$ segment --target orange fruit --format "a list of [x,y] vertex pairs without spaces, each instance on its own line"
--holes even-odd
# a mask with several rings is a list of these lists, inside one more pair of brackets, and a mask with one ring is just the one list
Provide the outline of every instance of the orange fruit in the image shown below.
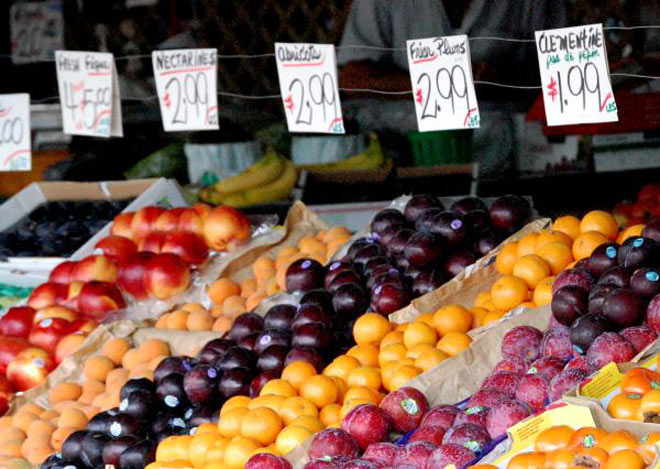
[[[409,324],[404,333],[403,339],[404,341],[404,345],[408,348],[421,343],[435,344],[437,341],[437,334],[434,328],[422,322],[414,322]],[[434,324],[435,322],[435,316],[434,318]]]
[[340,419],[343,420],[348,413],[355,407],[359,405],[366,404],[376,404],[372,400],[362,399],[352,399],[345,402],[342,406],[340,412]]
[[535,288],[533,293],[532,300],[537,306],[545,305],[550,303],[552,299],[552,286],[556,277],[552,276],[543,279],[539,282]]
[[580,219],[576,217],[571,215],[559,217],[554,221],[552,227],[553,230],[562,232],[567,235],[573,240],[577,238],[580,233]]
[[57,427],[52,423],[48,421],[40,420],[35,420],[28,425],[27,429],[26,434],[29,438],[40,434],[44,434],[51,435]]
[[276,273],[276,268],[274,260],[264,256],[260,256],[253,264],[253,271],[257,282],[274,277]]
[[446,359],[448,355],[442,351],[438,349],[430,349],[432,350],[425,351],[416,358],[414,365],[424,371],[426,371],[434,367]]
[[327,376],[336,377],[346,380],[350,371],[357,367],[361,366],[360,361],[353,357],[348,355],[341,355],[333,360],[323,371],[323,374]]
[[551,274],[551,268],[549,263],[544,259],[538,255],[534,254],[528,254],[519,258],[514,265],[513,270],[513,275],[522,279],[526,282],[528,288],[532,289],[544,278]]
[[[403,331],[391,331],[384,336],[379,345],[379,347],[381,350],[387,345],[394,343],[399,343],[403,344]],[[431,320],[432,322],[432,315]]]
[[52,404],[62,401],[73,400],[77,400],[82,393],[82,389],[80,385],[70,382],[64,382],[56,385],[51,388],[48,392],[48,396]]
[[494,305],[498,310],[508,311],[514,307],[528,299],[528,285],[526,281],[516,276],[510,275],[506,275],[497,280],[493,285],[491,289],[491,298]]
[[281,379],[289,382],[296,390],[300,390],[301,386],[310,378],[317,375],[315,367],[308,362],[300,361],[296,361],[286,366],[281,373]]
[[630,432],[626,430],[618,430],[609,434],[600,440],[597,444],[597,446],[605,450],[610,456],[619,451],[627,449],[635,449],[637,445],[636,437]]
[[414,346],[407,350],[406,357],[415,360],[423,353],[429,350],[436,350],[433,345],[425,343],[421,343]]
[[176,310],[169,313],[166,325],[167,329],[174,330],[187,330],[187,322],[189,317],[191,313],[185,310]]
[[208,311],[204,310],[202,311],[196,311],[190,312],[190,315],[188,317],[186,326],[188,331],[206,331],[211,330],[214,322],[214,319]]
[[618,225],[613,215],[608,212],[600,210],[595,210],[586,214],[582,219],[580,223],[580,233],[585,233],[591,231],[595,231],[600,233],[607,237],[610,241],[616,239],[619,229]]
[[170,356],[170,349],[168,343],[158,339],[151,339],[142,343],[139,348],[140,357],[143,362],[148,362],[152,359],[158,356]]
[[251,399],[247,406],[248,409],[254,409],[260,407],[266,407],[271,409],[278,413],[282,404],[287,398],[282,396],[272,395],[267,395],[265,396],[259,396],[255,398]]
[[559,425],[557,426],[553,426],[540,432],[536,437],[534,448],[535,451],[544,452],[551,452],[559,449],[563,449],[567,447],[575,431],[574,429],[567,425]]
[[539,236],[536,241],[535,252],[537,255],[539,250],[548,244],[557,242],[565,245],[570,248],[573,244],[573,240],[569,235],[557,230],[545,229],[539,231]]
[[497,271],[502,274],[505,275],[511,274],[514,264],[518,257],[518,242],[511,242],[504,245],[496,257],[496,261],[495,263]]
[[471,312],[463,306],[456,304],[452,304],[438,309],[433,316],[433,323],[436,330],[441,337],[451,332],[466,332],[471,329],[474,321],[474,318]]
[[433,313],[429,312],[430,313],[426,313],[422,314],[414,319],[414,321],[426,323],[428,325],[432,327],[434,327],[433,320]]
[[228,316],[234,318],[247,311],[246,306],[246,300],[240,296],[235,295],[226,298],[222,304],[223,313]]
[[314,403],[307,399],[299,396],[294,396],[286,399],[284,401],[279,408],[279,414],[285,425],[289,425],[294,420],[301,416],[305,415],[313,417],[318,417],[318,408]]
[[240,433],[241,425],[243,417],[249,412],[249,409],[242,407],[237,407],[229,410],[219,417],[218,426],[220,435],[227,438],[232,438]]
[[260,447],[257,442],[249,438],[242,437],[238,437],[228,442],[224,449],[224,455],[223,459],[224,465],[227,469],[242,469],[252,453],[254,451]]
[[[488,309],[484,306],[487,304],[491,301],[491,295],[490,291],[483,291],[478,293],[474,303],[475,308],[476,307],[480,307]],[[511,265],[511,271],[513,267],[513,261]]]
[[264,446],[274,442],[282,427],[282,421],[279,415],[271,409],[266,407],[260,407],[248,411],[243,417],[241,422],[240,433],[243,437],[247,437],[260,443]]
[[575,240],[572,249],[573,258],[576,261],[589,257],[596,248],[610,240],[607,236],[597,231],[587,231],[581,233]]
[[536,248],[536,244],[539,237],[539,232],[534,232],[528,234],[524,236],[518,241],[517,250],[517,259],[523,256],[534,253]]
[[288,426],[281,431],[276,440],[275,445],[280,454],[285,455],[297,447],[308,438],[315,433],[304,427],[296,425],[291,426]]
[[233,322],[233,319],[227,316],[221,315],[214,320],[212,325],[211,330],[218,332],[225,332],[230,329]]
[[[337,384],[330,377],[323,375],[316,375],[307,379],[302,385],[300,389],[300,396],[312,402],[317,408],[321,408],[329,404],[336,402],[338,394]],[[369,367],[360,367],[353,370],[349,375],[349,384],[352,376],[360,370]]]
[[407,353],[407,349],[404,344],[398,343],[392,343],[382,348],[378,356],[378,364],[382,367],[386,363],[392,361],[396,361],[405,358]]
[[218,304],[222,304],[227,298],[241,293],[240,288],[236,283],[229,279],[225,278],[221,278],[211,283],[207,293],[212,302]]
[[251,311],[255,309],[261,302],[261,301],[267,297],[266,293],[260,291],[252,294],[246,297],[245,307],[247,311]]
[[547,457],[546,453],[532,452],[523,452],[525,453],[520,453],[511,458],[507,466],[507,469],[540,469],[554,466],[546,466],[546,461]]
[[377,368],[366,366],[362,366],[351,371],[348,376],[347,383],[349,387],[358,386],[365,386],[376,390],[380,389],[381,383],[381,378],[379,370]]
[[168,312],[159,317],[154,325],[154,328],[159,329],[167,329],[167,323],[169,316]]
[[338,392],[337,395],[337,401],[335,402],[342,402],[344,394],[345,394],[348,389],[348,386],[345,380],[339,377],[331,377],[331,378],[337,387]]
[[218,434],[208,433],[204,433],[200,434],[198,430],[188,448],[188,459],[194,467],[202,467],[205,462],[207,453],[214,444],[221,439]]
[[256,279],[252,277],[244,280],[240,282],[239,287],[241,292],[241,296],[247,299],[248,297],[257,292],[257,283]]
[[268,381],[262,388],[259,395],[262,396],[271,394],[278,395],[286,397],[297,396],[297,390],[288,382],[282,379],[273,379],[275,380]]
[[[294,426],[298,425],[306,428],[315,433],[319,432],[325,428],[325,427],[318,418],[307,415],[302,415],[290,422],[289,426]],[[331,405],[337,405],[336,403]]]
[[409,381],[419,375],[423,371],[413,365],[404,365],[395,369],[389,381],[390,389],[388,390],[392,391],[404,386]]
[[56,451],[60,451],[63,443],[68,437],[70,435],[74,432],[85,428],[86,424],[85,426],[76,428],[71,427],[61,426],[54,431],[51,436],[50,444]]
[[17,428],[21,430],[25,433],[30,423],[36,420],[39,420],[39,416],[31,412],[27,411],[22,411],[14,415],[12,423]]
[[327,427],[334,424],[341,423],[340,413],[341,405],[337,403],[333,403],[326,406],[321,409],[319,413],[319,419],[324,426]]
[[617,238],[617,243],[621,244],[627,239],[631,237],[641,236],[643,230],[645,226],[644,224],[636,224],[628,227],[619,234]]
[[83,372],[88,379],[92,379],[104,382],[108,374],[115,367],[113,362],[107,357],[98,355],[100,356],[90,356],[85,362]]
[[355,322],[353,329],[353,335],[357,344],[373,344],[378,345],[388,332],[389,333],[392,327],[389,321],[383,316],[377,313],[366,313],[359,317]]
[[68,427],[76,429],[84,429],[87,425],[88,419],[84,412],[80,410],[72,408],[68,408],[63,410],[58,419],[58,427]]
[[246,396],[233,396],[224,403],[220,410],[220,416],[232,409],[237,408],[246,408],[250,401],[250,398]]
[[198,426],[195,435],[199,435],[209,433],[215,434],[219,439],[219,433],[218,429],[216,425],[210,422],[204,422]]
[[437,344],[437,349],[443,352],[448,356],[452,356],[456,355],[465,349],[471,344],[472,340],[467,334],[460,332],[453,332],[444,336]]
[[611,454],[604,466],[603,469],[617,469],[621,468],[632,469],[642,469],[646,467],[646,465],[642,457],[632,449],[625,449]]
[[122,367],[130,371],[138,364],[142,361],[137,348],[132,348],[127,351],[122,358]]
[[378,357],[379,351],[378,347],[372,344],[358,344],[347,351],[347,355],[352,357],[358,360],[362,365],[367,366],[378,366]]
[[546,261],[550,266],[552,275],[556,275],[565,269],[573,261],[572,250],[572,244],[568,245],[558,242],[553,242],[545,245],[537,250],[537,254]]
[[103,344],[102,349],[103,354],[113,362],[117,367],[122,363],[122,359],[124,355],[131,347],[130,343],[126,339],[118,338],[111,338]]
[[482,322],[482,326],[486,326],[501,319],[506,313],[505,311],[497,310],[492,310],[494,311],[490,311],[483,319]]
[[370,402],[377,403],[377,395],[376,397],[377,390],[366,386],[353,386],[349,387],[344,396],[342,403],[345,403],[351,400],[361,399],[365,400],[369,400]]
[[477,328],[483,326],[483,320],[490,311],[485,308],[476,306],[468,310],[472,313],[473,319],[473,328]]

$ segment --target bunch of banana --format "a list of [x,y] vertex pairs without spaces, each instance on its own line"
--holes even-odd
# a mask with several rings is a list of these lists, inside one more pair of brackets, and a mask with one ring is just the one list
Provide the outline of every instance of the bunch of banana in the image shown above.
[[269,149],[263,158],[238,175],[230,177],[220,181],[213,186],[202,191],[200,197],[203,201],[217,205],[221,204],[237,207],[242,207],[273,202],[287,198],[297,182],[297,171],[292,163],[279,155],[274,150]]
[[370,142],[367,148],[362,152],[356,155],[344,159],[337,162],[321,164],[305,165],[298,167],[301,169],[305,169],[311,172],[326,173],[362,170],[374,170],[382,167],[386,161],[379,141],[375,133],[370,133]]

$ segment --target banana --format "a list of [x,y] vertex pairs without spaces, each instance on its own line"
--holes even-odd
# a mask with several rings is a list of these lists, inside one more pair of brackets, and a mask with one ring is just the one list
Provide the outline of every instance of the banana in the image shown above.
[[214,186],[216,191],[224,196],[252,189],[269,183],[278,179],[284,171],[284,161],[274,150],[269,148],[264,157],[241,173],[237,175],[225,179],[219,182]]
[[266,203],[282,200],[287,198],[297,182],[297,170],[291,161],[284,162],[285,168],[280,178],[268,184],[249,190],[244,193],[245,197],[251,205]]
[[337,162],[326,164],[306,165],[301,168],[314,172],[325,173],[359,170],[371,170],[379,168],[384,164],[385,159],[377,136],[373,133],[370,133],[370,145],[361,153]]
[[223,194],[218,193],[214,188],[211,187],[203,189],[200,193],[200,200],[201,200],[212,205],[219,205],[223,203]]
[[224,206],[225,205],[231,206],[237,208],[242,208],[247,206],[252,205],[246,198],[244,193],[234,193],[224,198],[222,202]]

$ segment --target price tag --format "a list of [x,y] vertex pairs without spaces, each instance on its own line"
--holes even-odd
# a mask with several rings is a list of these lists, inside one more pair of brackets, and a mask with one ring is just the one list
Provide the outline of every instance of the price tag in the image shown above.
[[214,130],[219,129],[218,118],[217,91],[217,49],[186,49],[178,50],[155,51],[151,54],[161,112],[165,131]]
[[407,40],[407,52],[419,132],[429,131],[470,128],[479,128],[480,116],[474,86],[471,65],[469,42],[466,35],[457,35],[413,40]]
[[53,59],[55,51],[64,47],[64,38],[63,29],[64,21],[61,0],[51,0],[44,2],[15,2],[10,8],[10,27],[12,60],[14,64],[22,64]]
[[31,143],[30,120],[30,105],[29,94],[2,94],[0,98],[0,171],[31,171]]
[[280,88],[288,126],[289,132],[304,132],[340,134],[345,133],[338,89],[336,57],[334,45],[302,43],[275,43],[275,49]]
[[612,89],[602,24],[593,24],[581,26],[541,31],[535,31],[547,124],[551,126],[590,123],[613,122],[618,121],[617,108]]
[[55,55],[58,85],[62,112],[64,133],[78,135],[100,137],[123,136],[120,95],[118,87],[118,77],[112,54],[107,53],[72,51],[56,51]]

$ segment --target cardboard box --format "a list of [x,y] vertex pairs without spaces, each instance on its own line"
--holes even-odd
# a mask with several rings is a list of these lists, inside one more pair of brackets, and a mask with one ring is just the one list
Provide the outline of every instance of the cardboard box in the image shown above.
[[[5,230],[30,213],[39,205],[48,201],[67,200],[89,200],[134,199],[123,212],[135,211],[142,207],[150,205],[159,205],[171,207],[187,206],[180,187],[175,181],[162,178],[122,181],[86,182],[40,182],[31,184],[16,194],[0,206],[0,232]],[[35,286],[47,280],[50,271],[57,265],[68,259],[61,257],[10,257],[5,260],[0,260],[0,282],[18,286]],[[102,238],[110,234],[110,222],[85,243],[70,258],[78,260],[92,253],[95,244]]]

